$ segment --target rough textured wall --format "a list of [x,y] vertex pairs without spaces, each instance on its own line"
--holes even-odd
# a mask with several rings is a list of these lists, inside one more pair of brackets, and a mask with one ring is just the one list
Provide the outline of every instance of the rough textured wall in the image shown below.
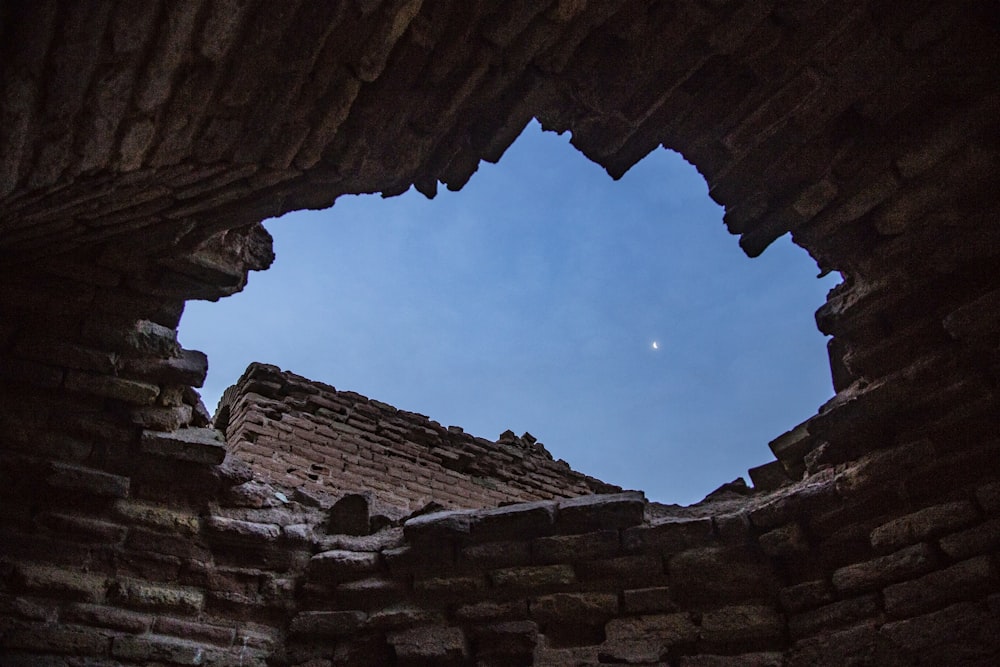
[[617,487],[573,471],[565,461],[557,461],[528,434],[520,438],[508,431],[497,443],[472,437],[456,427],[444,427],[422,415],[403,411],[352,392],[345,392],[263,364],[251,364],[238,383],[225,391],[215,425],[226,434],[227,445],[234,457],[249,464],[263,480],[274,485],[327,495],[369,491],[382,504],[406,515],[433,502],[444,508],[479,508],[508,503],[622,491]]
[[[462,0],[0,3],[0,649],[6,664],[349,663],[369,654],[387,662],[751,664],[779,657],[717,659],[712,654],[779,653],[784,663],[989,664],[997,662],[997,461],[1000,455],[1000,172],[997,8],[991,2],[860,0],[858,2],[531,0],[490,4]],[[265,267],[271,259],[262,218],[296,208],[327,206],[344,193],[461,188],[483,159],[497,160],[533,116],[547,128],[572,131],[574,145],[616,177],[653,148],[679,149],[705,176],[727,224],[751,256],[788,231],[827,270],[846,278],[820,310],[837,395],[818,414],[771,444],[778,460],[754,471],[772,496],[730,499],[694,548],[722,548],[732,538],[754,571],[774,571],[765,593],[686,594],[684,563],[694,557],[659,546],[669,611],[628,607],[628,572],[593,583],[583,563],[616,557],[585,545],[562,560],[555,581],[514,573],[519,590],[504,589],[506,566],[475,565],[463,603],[518,600],[510,623],[482,624],[449,605],[447,591],[417,594],[416,580],[453,578],[468,540],[493,543],[460,518],[437,517],[453,557],[424,550],[419,522],[402,532],[411,549],[442,574],[399,576],[403,598],[429,613],[378,615],[394,555],[376,544],[310,538],[306,529],[326,508],[288,507],[225,455],[195,393],[205,358],[176,346],[176,327],[186,298],[217,299],[244,286],[247,270]],[[584,614],[589,630],[555,640],[543,607],[612,609],[608,601],[537,602],[550,594],[591,590],[616,596],[615,618]],[[374,608],[335,595],[307,596],[327,557],[333,577],[345,586],[353,572],[372,573],[373,584],[355,584]],[[514,547],[529,545],[532,560],[546,531],[563,532],[559,511],[542,510]],[[741,571],[728,556],[702,562],[708,580]],[[619,556],[632,557],[624,535],[640,526],[617,526]],[[343,623],[358,623],[351,635],[334,637]]]

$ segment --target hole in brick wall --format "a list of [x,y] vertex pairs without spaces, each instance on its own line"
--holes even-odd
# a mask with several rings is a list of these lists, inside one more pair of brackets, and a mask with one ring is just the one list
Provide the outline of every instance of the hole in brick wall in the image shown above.
[[784,237],[759,258],[749,261],[721,223],[722,209],[710,201],[704,179],[675,152],[656,150],[616,183],[558,136],[531,125],[497,165],[484,164],[461,193],[442,192],[431,202],[412,190],[399,198],[343,197],[330,211],[294,213],[266,223],[275,238],[277,259],[270,271],[252,275],[246,291],[215,304],[190,302],[180,331],[183,344],[209,354],[210,374],[203,393],[210,409],[251,360],[261,361],[416,412],[492,440],[505,430],[528,431],[576,469],[665,502],[694,503],[717,486],[772,458],[766,442],[811,415],[832,395],[824,341],[812,318],[835,278],[815,279],[815,263]]

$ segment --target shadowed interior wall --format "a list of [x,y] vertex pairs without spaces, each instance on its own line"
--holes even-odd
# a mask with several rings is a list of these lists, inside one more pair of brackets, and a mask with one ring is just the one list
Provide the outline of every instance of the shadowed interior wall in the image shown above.
[[[490,3],[439,0],[59,3],[5,2],[0,11],[0,488],[0,650],[5,664],[494,664],[989,664],[998,658],[998,379],[1000,375],[1000,238],[996,202],[1000,128],[996,9],[988,3],[860,1],[856,3],[557,1]],[[700,169],[744,250],[753,256],[786,232],[827,270],[845,277],[816,316],[829,346],[835,397],[813,417],[771,443],[777,460],[754,471],[755,492],[730,486],[696,509],[661,508],[631,493],[399,519],[368,535],[338,535],[333,498],[290,498],[230,454],[197,396],[207,360],[177,345],[176,329],[186,299],[217,299],[243,288],[247,271],[266,268],[274,257],[260,219],[294,209],[328,207],[340,194],[461,188],[483,159],[496,161],[533,116],[549,129],[572,131],[574,145],[615,177],[661,144],[678,150]]]

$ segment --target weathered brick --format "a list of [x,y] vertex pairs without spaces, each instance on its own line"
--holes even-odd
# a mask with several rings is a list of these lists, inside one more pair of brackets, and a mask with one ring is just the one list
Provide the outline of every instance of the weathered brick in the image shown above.
[[371,552],[356,552],[340,550],[331,550],[314,556],[309,560],[308,572],[311,581],[335,583],[362,578],[378,570],[379,566],[379,554]]
[[562,593],[537,597],[530,601],[530,616],[542,624],[557,623],[577,623],[593,625],[602,624],[618,613],[618,596],[614,594],[593,592],[594,593]]
[[875,595],[868,595],[835,602],[801,613],[791,615],[788,620],[789,630],[792,636],[798,638],[812,635],[820,631],[835,629],[867,619],[872,619],[878,617],[880,613],[879,601]]
[[833,584],[838,591],[851,592],[867,590],[880,587],[885,584],[891,583],[920,575],[934,568],[937,559],[932,549],[924,542],[900,550],[892,554],[864,562],[846,566],[835,571],[832,578]]
[[671,598],[669,587],[653,587],[649,588],[625,590],[622,594],[623,602],[623,610],[628,613],[665,612],[677,611],[677,606]]
[[541,563],[562,563],[585,559],[595,559],[616,556],[619,546],[619,531],[609,530],[590,533],[545,537],[535,539],[532,544],[532,552],[535,561]]
[[14,577],[20,589],[42,595],[64,597],[71,600],[86,602],[98,602],[103,599],[107,586],[107,578],[97,575],[80,572],[65,568],[33,564],[19,563],[14,566]]
[[466,638],[459,628],[449,627],[419,627],[387,634],[387,640],[394,648],[397,658],[403,660],[440,661],[448,663],[465,659],[468,654],[468,646]]
[[114,657],[134,661],[142,661],[147,664],[156,663],[167,663],[177,665],[201,665],[205,651],[204,647],[196,643],[173,638],[145,636],[120,635],[114,638],[111,652]]
[[153,620],[151,615],[124,609],[101,605],[77,603],[65,607],[60,613],[60,621],[102,627],[133,633],[140,634],[148,630]]
[[277,541],[281,534],[281,530],[279,526],[273,523],[263,523],[216,516],[211,516],[205,520],[205,532],[214,538],[225,541],[236,543],[251,543],[256,546]]
[[616,494],[583,496],[560,501],[556,520],[558,531],[565,534],[585,533],[611,529],[621,529],[639,525],[643,522],[646,502],[642,492],[625,492]]
[[689,550],[672,556],[668,563],[668,571],[676,599],[680,601],[717,601],[769,596],[777,586],[772,569],[766,561],[747,549],[732,547]]
[[1000,581],[988,555],[975,558],[957,563],[944,569],[932,572],[918,579],[904,582],[886,587],[883,592],[886,610],[889,615],[896,617],[910,616],[955,602],[978,597],[982,592],[995,589]]
[[814,580],[788,587],[779,591],[779,600],[784,610],[793,613],[834,601],[834,594],[831,584],[825,580]]
[[143,432],[139,450],[152,455],[183,461],[212,465],[220,464],[226,456],[226,445],[219,432],[214,429],[190,427],[168,432],[153,431],[147,430]]
[[784,633],[784,619],[771,607],[759,605],[734,605],[706,611],[702,614],[701,637],[706,642],[729,644],[752,639],[756,640],[777,639]]
[[976,510],[969,501],[958,501],[926,508],[914,513],[893,520],[874,529],[871,534],[871,545],[878,551],[883,553],[896,550],[901,547],[963,528],[975,522],[978,518]]
[[102,471],[80,466],[56,462],[52,464],[52,471],[45,480],[52,486],[64,489],[83,492],[103,497],[124,498],[128,496],[130,483],[129,478],[111,474]]
[[656,663],[673,645],[694,641],[698,636],[698,629],[685,612],[674,614],[650,615],[612,619],[606,624],[605,629],[607,639],[601,647],[601,655],[620,661]]
[[357,630],[366,619],[366,614],[360,611],[310,611],[298,613],[292,620],[289,630],[291,634],[339,637],[350,634]]
[[707,518],[692,519],[672,520],[650,526],[636,526],[622,531],[622,548],[629,551],[658,549],[665,554],[671,554],[694,548],[714,545],[712,521]]
[[110,594],[113,599],[128,607],[161,611],[175,611],[181,613],[194,614],[201,610],[204,603],[204,594],[196,590],[160,585],[132,579],[120,579],[112,585]]
[[1000,517],[985,522],[968,529],[942,537],[939,541],[939,545],[944,553],[952,559],[961,559],[989,552],[1000,547]]
[[73,656],[93,656],[106,654],[111,639],[107,631],[53,624],[14,622],[3,633],[3,646],[4,652],[21,649],[41,653],[67,654]]
[[575,579],[573,568],[567,565],[549,565],[547,566],[534,566],[500,569],[491,571],[489,576],[496,587],[503,588],[515,588],[540,589],[555,586],[561,586],[573,583]]

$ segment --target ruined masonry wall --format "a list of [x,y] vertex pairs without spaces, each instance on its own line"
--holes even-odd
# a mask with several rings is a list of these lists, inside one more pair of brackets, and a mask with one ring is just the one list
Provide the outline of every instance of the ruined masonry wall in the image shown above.
[[369,492],[383,505],[399,509],[403,515],[433,502],[447,508],[495,507],[499,504],[622,491],[618,488],[572,470],[565,461],[554,461],[549,453],[528,434],[519,439],[508,431],[497,443],[474,437],[453,426],[446,428],[424,416],[400,410],[352,392],[346,392],[267,365],[254,363],[222,399],[216,425],[225,432],[232,455],[250,464],[261,479],[281,487],[300,489],[320,495]]

